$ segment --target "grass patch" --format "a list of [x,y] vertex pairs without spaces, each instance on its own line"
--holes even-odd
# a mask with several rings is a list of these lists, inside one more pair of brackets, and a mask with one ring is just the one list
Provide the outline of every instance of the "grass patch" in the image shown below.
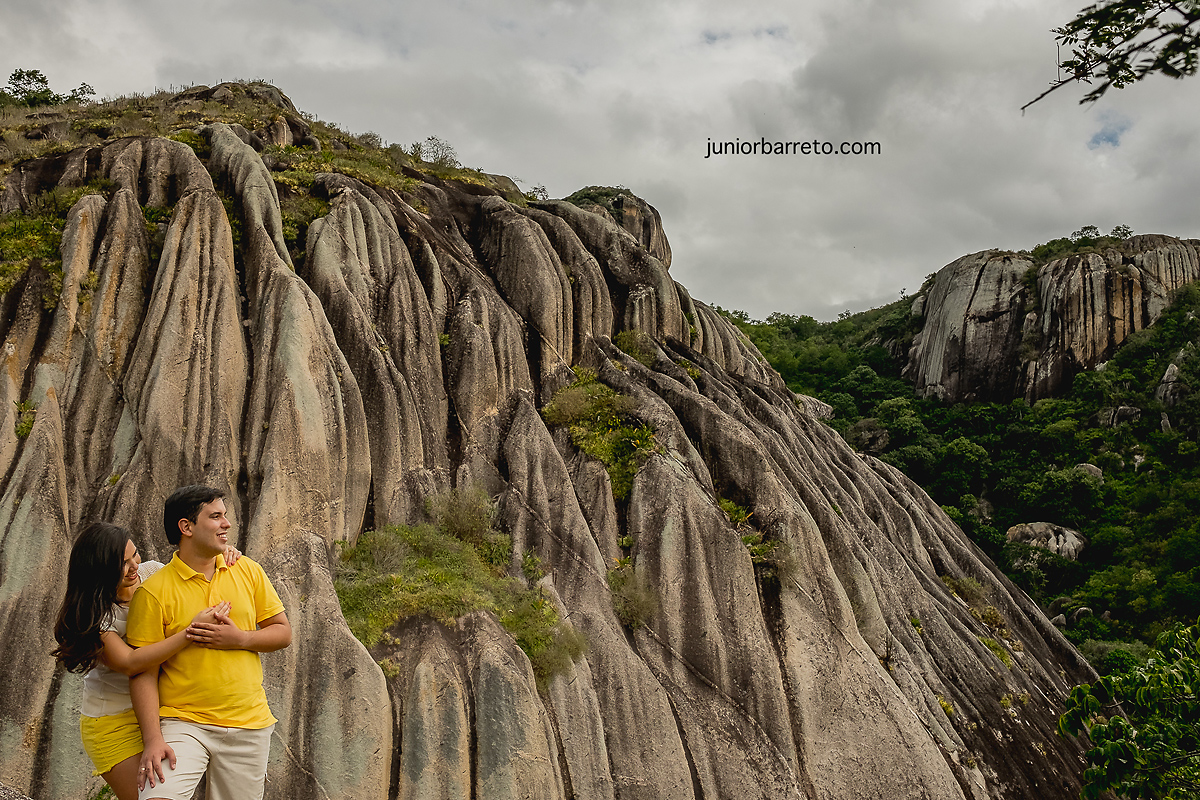
[[1012,657],[1002,645],[993,639],[989,638],[980,637],[979,641],[983,644],[1003,663],[1006,668],[1011,668],[1013,665]]
[[398,192],[411,191],[419,184],[415,179],[403,176],[398,170],[398,166],[389,156],[387,151],[353,146],[347,150],[324,149],[318,152],[307,148],[292,146],[279,147],[271,146],[264,149],[263,156],[272,156],[280,169],[274,175],[277,183],[283,183],[291,188],[305,188],[312,185],[313,176],[319,173],[330,172],[339,173],[356,179],[370,185],[392,189]]
[[986,599],[986,590],[977,580],[967,577],[956,579],[946,574],[940,578],[948,589],[956,596],[965,601],[968,605],[973,607],[980,606]]
[[610,476],[614,499],[625,500],[631,491],[633,479],[645,460],[657,447],[653,430],[632,417],[638,401],[619,393],[599,382],[597,375],[593,370],[577,369],[575,382],[560,390],[542,410],[543,417],[549,425],[569,425],[574,445],[604,464]]
[[784,541],[772,540],[764,540],[764,533],[749,528],[749,520],[753,512],[729,499],[718,497],[717,502],[732,524],[740,533],[741,542],[747,548],[753,564],[765,568],[758,573],[763,577],[776,577],[782,580],[789,580],[794,576],[797,564],[790,544]]
[[614,342],[618,348],[637,361],[648,367],[652,367],[655,360],[655,350],[653,341],[646,333],[636,330],[623,330],[616,335]]
[[[495,509],[481,492],[456,490],[430,499],[435,523],[412,526],[390,526],[380,530],[363,532],[355,546],[343,548],[338,561],[335,585],[345,618],[353,634],[369,648],[378,643],[386,630],[403,618],[423,614],[449,626],[463,615],[480,610],[491,611],[530,659],[540,689],[544,690],[553,676],[566,671],[586,650],[586,638],[561,621],[554,606],[540,589],[531,589],[504,573],[508,558],[500,559],[502,553],[511,553],[511,540],[491,528]],[[497,539],[505,539],[507,546],[497,545]]]
[[[701,371],[688,359],[682,358],[677,360],[677,365],[684,369],[690,378],[698,381],[701,377]],[[691,331],[691,338],[694,342],[696,330],[693,325]]]

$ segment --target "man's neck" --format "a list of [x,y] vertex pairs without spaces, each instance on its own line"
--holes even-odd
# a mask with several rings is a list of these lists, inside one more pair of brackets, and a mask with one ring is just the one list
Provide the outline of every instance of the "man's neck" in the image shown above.
[[178,553],[180,560],[196,572],[202,574],[206,579],[211,581],[216,569],[216,555],[208,556],[197,553],[193,548],[186,546],[186,542],[181,542]]

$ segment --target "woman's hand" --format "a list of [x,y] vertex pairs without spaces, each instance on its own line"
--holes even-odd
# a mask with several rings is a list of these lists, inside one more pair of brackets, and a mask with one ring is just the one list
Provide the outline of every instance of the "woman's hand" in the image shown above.
[[205,609],[198,613],[193,619],[191,623],[193,625],[197,623],[211,623],[223,621],[228,621],[228,614],[231,609],[231,603],[228,601],[223,601],[216,605]]
[[223,554],[226,565],[232,567],[243,554],[235,547],[231,545],[227,545]]

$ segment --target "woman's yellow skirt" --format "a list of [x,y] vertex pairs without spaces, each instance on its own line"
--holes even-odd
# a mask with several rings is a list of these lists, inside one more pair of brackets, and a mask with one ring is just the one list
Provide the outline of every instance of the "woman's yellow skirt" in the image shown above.
[[143,742],[138,723],[133,708],[121,713],[96,718],[84,716],[80,718],[81,735],[84,747],[95,768],[93,775],[102,775],[124,760],[143,751]]

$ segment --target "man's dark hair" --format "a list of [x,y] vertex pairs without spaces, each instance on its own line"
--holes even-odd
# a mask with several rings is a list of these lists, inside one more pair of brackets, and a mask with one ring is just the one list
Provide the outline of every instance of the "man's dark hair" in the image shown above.
[[193,485],[177,488],[167,499],[164,506],[164,529],[169,543],[174,546],[179,546],[182,534],[177,521],[187,518],[192,523],[196,522],[200,509],[205,505],[226,496],[224,491],[204,485]]

